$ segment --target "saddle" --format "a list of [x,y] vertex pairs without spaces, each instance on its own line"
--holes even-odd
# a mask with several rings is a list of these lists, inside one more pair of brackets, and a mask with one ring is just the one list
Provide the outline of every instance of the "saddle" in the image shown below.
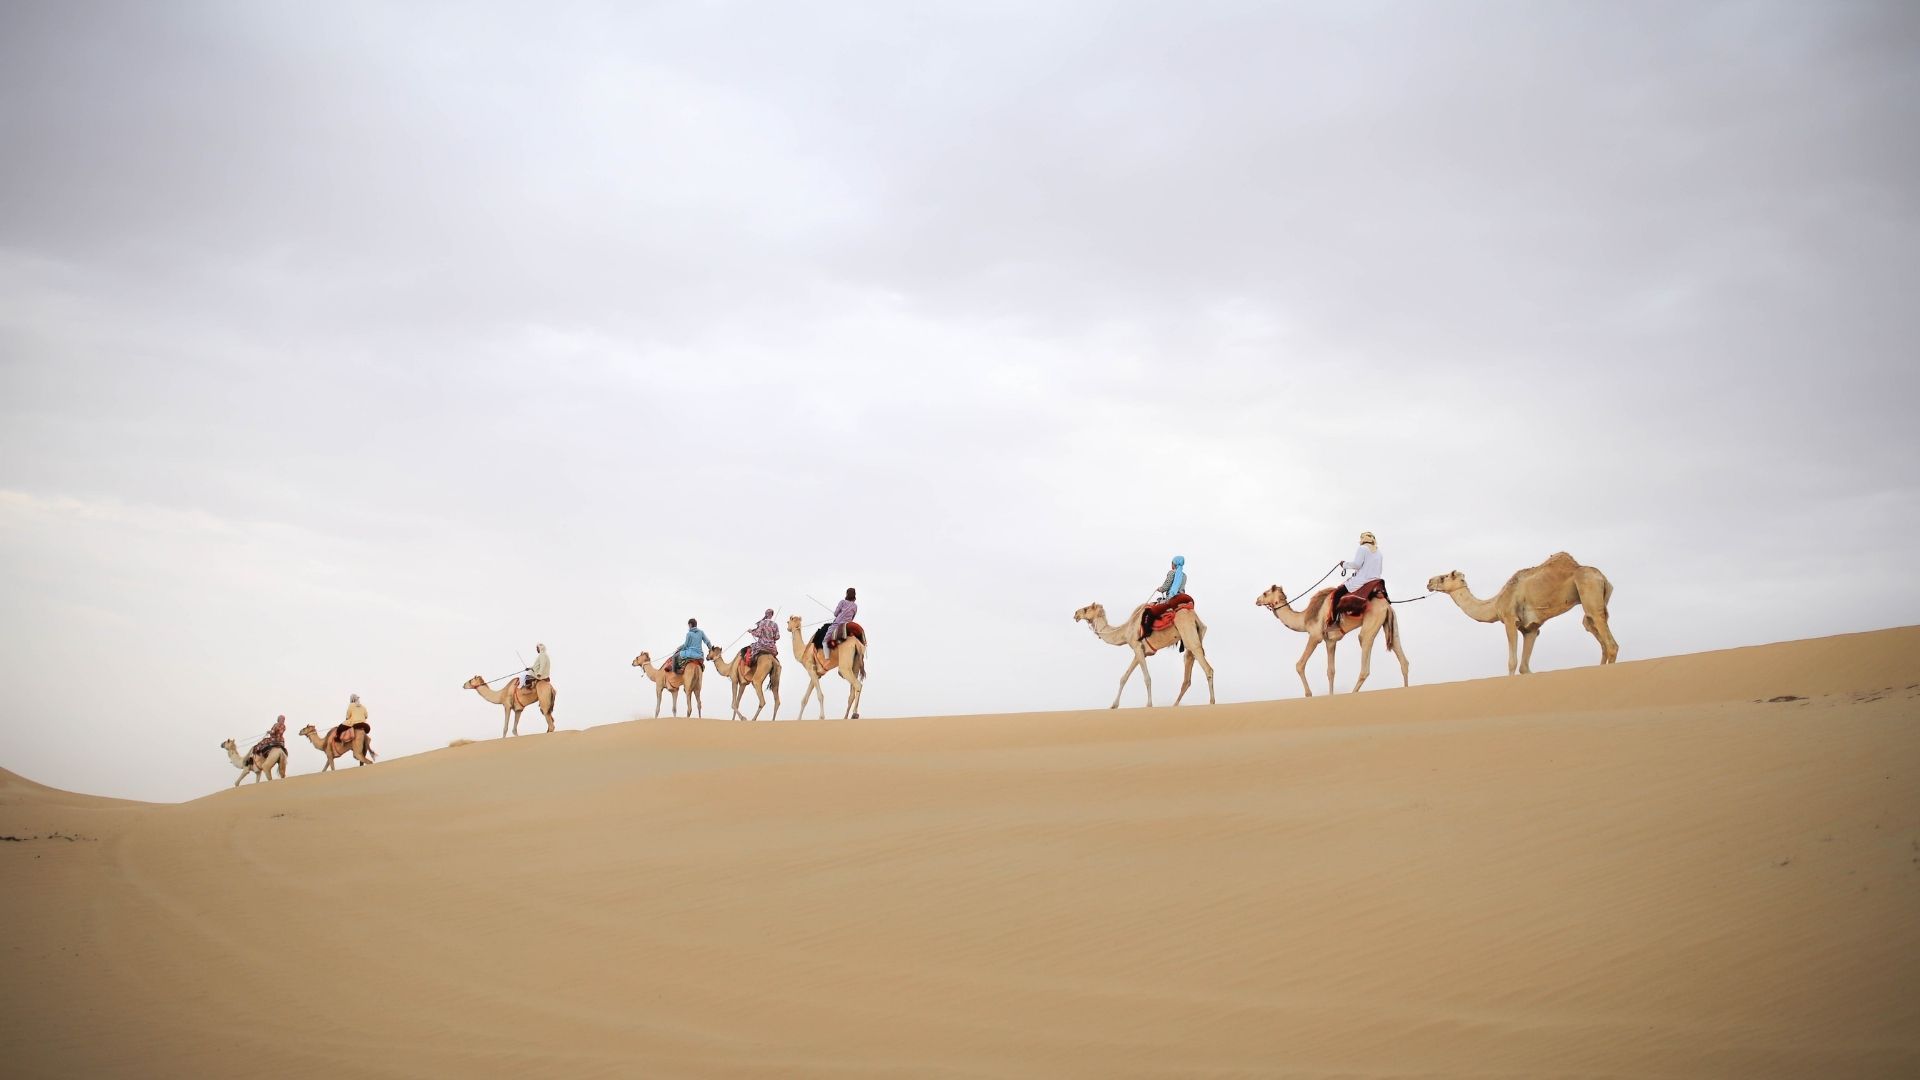
[[677,676],[682,674],[684,668],[691,666],[699,666],[704,668],[705,660],[697,658],[684,658],[677,655],[672,660],[671,673]]
[[336,745],[343,747],[351,747],[355,741],[354,731],[370,734],[371,728],[368,722],[360,722],[349,727],[343,724],[335,727],[329,736]]
[[1389,599],[1384,579],[1376,579],[1361,586],[1358,591],[1348,593],[1339,599],[1328,616],[1330,620],[1346,617],[1363,617],[1368,607],[1374,598]]
[[1196,603],[1189,594],[1181,593],[1160,602],[1145,605],[1142,616],[1142,632],[1144,636],[1173,625],[1179,611],[1193,609]]
[[[817,651],[825,652],[825,636],[830,628],[830,624],[822,626],[816,630],[812,638],[812,644]],[[863,628],[859,622],[848,622],[846,626],[847,637],[858,639],[864,645],[867,641]]]
[[262,759],[274,749],[279,749],[285,754],[286,748],[283,741],[264,739],[256,743],[247,756],[252,759]]

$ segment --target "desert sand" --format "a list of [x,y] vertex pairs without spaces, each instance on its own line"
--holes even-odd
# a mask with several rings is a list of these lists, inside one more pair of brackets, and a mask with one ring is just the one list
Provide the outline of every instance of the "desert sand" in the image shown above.
[[1920,1076],[1920,627],[1519,677],[1220,707],[768,724],[652,720],[467,745],[322,776],[298,753],[292,781],[219,790],[186,805],[139,804],[63,793],[0,773],[1,1057],[8,1076],[370,1076],[1805,1077]]

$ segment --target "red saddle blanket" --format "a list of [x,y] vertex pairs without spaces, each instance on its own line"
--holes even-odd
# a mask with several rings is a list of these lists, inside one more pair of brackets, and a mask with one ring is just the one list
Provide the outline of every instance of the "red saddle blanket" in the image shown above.
[[1335,610],[1329,614],[1329,618],[1362,617],[1374,598],[1388,599],[1384,579],[1377,579],[1360,586],[1358,590],[1345,595],[1335,602]]
[[1173,624],[1178,612],[1182,610],[1193,609],[1195,605],[1193,598],[1187,594],[1181,593],[1158,603],[1146,605],[1142,617],[1142,625],[1143,635],[1169,627]]

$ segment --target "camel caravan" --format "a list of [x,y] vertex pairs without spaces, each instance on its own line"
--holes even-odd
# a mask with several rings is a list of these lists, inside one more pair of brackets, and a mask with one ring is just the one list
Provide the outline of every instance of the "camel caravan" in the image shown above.
[[[1578,606],[1584,627],[1600,643],[1602,665],[1616,662],[1619,649],[1608,622],[1612,586],[1603,573],[1563,552],[1513,574],[1491,599],[1476,598],[1459,570],[1428,579],[1426,595],[1398,601],[1389,597],[1379,545],[1371,532],[1362,532],[1354,556],[1338,563],[1311,588],[1300,606],[1276,583],[1253,599],[1306,641],[1294,669],[1308,698],[1315,694],[1305,669],[1316,650],[1325,650],[1327,693],[1334,694],[1337,644],[1357,631],[1361,656],[1356,692],[1368,681],[1374,644],[1380,637],[1398,662],[1403,687],[1410,684],[1410,670],[1395,606],[1444,592],[1472,620],[1503,625],[1508,642],[1508,674],[1531,674],[1530,660],[1542,624]],[[732,720],[758,721],[773,700],[769,720],[778,720],[781,707],[781,629],[771,608],[741,636],[752,639],[730,657],[690,618],[683,643],[657,664],[647,651],[631,661],[654,687],[656,719],[666,707],[678,718],[684,692],[688,718],[703,717],[707,667],[723,680]],[[1140,672],[1149,708],[1153,703],[1149,658],[1170,647],[1183,654],[1183,678],[1173,703],[1179,706],[1192,686],[1196,664],[1206,678],[1208,704],[1215,704],[1214,669],[1205,652],[1207,628],[1187,587],[1186,559],[1176,555],[1158,589],[1118,624],[1110,623],[1105,606],[1093,602],[1073,612],[1101,641],[1127,649],[1130,655],[1110,708],[1117,708],[1135,669]],[[856,617],[856,591],[849,587],[829,618],[809,628],[798,614],[787,618],[784,629],[790,654],[807,680],[798,715],[817,697],[819,719],[826,719],[826,678],[836,673],[848,689],[843,718],[858,719],[866,675],[867,635]],[[546,645],[536,644],[534,661],[518,672],[489,681],[476,674],[462,686],[503,711],[502,738],[517,735],[522,711],[537,705],[549,733],[556,731],[555,692]],[[352,694],[344,720],[324,734],[309,724],[299,732],[324,758],[323,773],[349,755],[361,766],[375,761],[367,708]],[[219,744],[240,774],[233,785],[287,777],[286,717],[282,716],[244,756],[232,738]],[[742,705],[751,690],[756,707],[749,717]],[[1338,571],[1343,580],[1324,589],[1318,586]]]
[[[1358,630],[1362,665],[1352,690],[1357,692],[1369,678],[1373,645],[1383,631],[1387,649],[1397,658],[1404,687],[1411,681],[1394,605],[1427,597],[1393,600],[1387,593],[1383,557],[1371,531],[1361,533],[1354,557],[1336,564],[1321,580],[1341,572],[1342,583],[1313,592],[1297,611],[1283,588],[1275,583],[1255,598],[1254,605],[1268,609],[1288,629],[1306,635],[1306,646],[1294,667],[1307,697],[1314,695],[1305,669],[1315,650],[1325,648],[1327,693],[1334,693],[1336,644]],[[1429,579],[1427,592],[1448,594],[1471,619],[1504,625],[1508,641],[1508,674],[1531,674],[1529,660],[1542,623],[1577,606],[1583,610],[1583,626],[1601,645],[1601,664],[1616,663],[1619,648],[1610,630],[1608,605],[1613,588],[1603,573],[1560,551],[1539,565],[1516,572],[1493,598],[1481,601],[1469,591],[1464,575],[1458,570]],[[1129,648],[1132,655],[1110,708],[1117,708],[1133,670],[1141,670],[1149,708],[1152,704],[1152,681],[1146,662],[1155,652],[1173,645],[1185,653],[1183,681],[1174,705],[1180,704],[1190,686],[1196,662],[1207,676],[1209,703],[1213,703],[1213,669],[1204,652],[1205,626],[1187,589],[1185,557],[1175,556],[1159,588],[1120,625],[1109,624],[1105,608],[1096,602],[1073,612],[1075,622],[1086,622],[1101,641]]]

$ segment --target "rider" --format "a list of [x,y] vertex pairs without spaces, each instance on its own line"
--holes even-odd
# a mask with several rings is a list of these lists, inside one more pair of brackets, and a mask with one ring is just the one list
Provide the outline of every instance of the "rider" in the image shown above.
[[254,746],[250,752],[251,756],[260,756],[275,746],[285,747],[286,718],[283,714],[278,716],[274,724]]
[[1170,569],[1155,595],[1161,599],[1170,599],[1185,592],[1187,574],[1184,569],[1184,556],[1177,555],[1172,558]]
[[824,651],[829,654],[846,637],[848,624],[852,621],[857,613],[856,590],[850,586],[846,591],[844,599],[836,604],[831,622],[823,639]]
[[336,727],[332,733],[334,740],[343,744],[354,742],[353,730],[357,726],[365,725],[370,732],[370,726],[367,722],[368,718],[368,709],[361,703],[359,694],[351,694],[344,722]]
[[533,688],[538,681],[550,681],[550,655],[546,652],[544,643],[536,644],[536,657],[520,680],[523,687]]
[[[1151,635],[1153,621],[1172,607],[1175,600],[1185,595],[1187,577],[1184,567],[1185,561],[1184,556],[1177,555],[1172,558],[1169,571],[1154,596],[1142,612],[1141,631],[1142,639]],[[1152,655],[1154,650],[1149,645],[1147,655]]]
[[752,641],[748,648],[748,660],[755,663],[760,655],[777,655],[780,631],[775,622],[773,608],[767,608],[762,619],[751,628]]
[[1383,561],[1374,534],[1364,530],[1359,537],[1359,545],[1351,560],[1343,561],[1339,566],[1345,574],[1345,581],[1336,587],[1329,603],[1330,617],[1336,617],[1341,600],[1350,595],[1360,597],[1362,612],[1375,595],[1384,596]]
[[697,619],[689,618],[688,623],[688,630],[684,643],[675,655],[673,665],[673,673],[678,674],[685,662],[692,660],[704,660],[710,641],[705,633],[697,627]]

